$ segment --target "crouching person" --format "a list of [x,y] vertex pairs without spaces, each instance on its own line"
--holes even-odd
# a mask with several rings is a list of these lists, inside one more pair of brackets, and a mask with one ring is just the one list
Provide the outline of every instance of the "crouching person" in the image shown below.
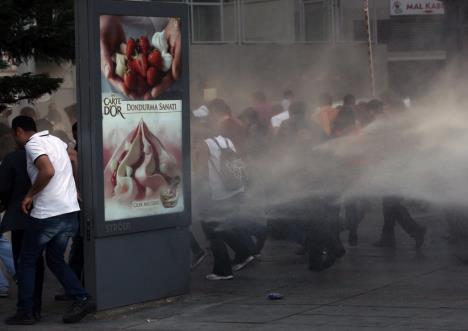
[[33,317],[36,265],[37,257],[45,250],[47,265],[60,282],[67,294],[74,299],[74,303],[66,312],[63,317],[63,323],[72,323],[77,322],[95,309],[95,305],[75,274],[65,262],[64,255],[69,239],[76,234],[78,227],[78,220],[77,213],[79,209],[77,192],[66,144],[58,138],[50,135],[48,131],[37,132],[34,120],[24,116],[18,116],[13,120],[12,125],[16,142],[26,149],[27,169],[32,185],[21,205],[23,212],[31,215],[31,219],[25,230],[18,271],[18,298],[16,314],[6,320],[6,324],[15,325],[33,324],[37,321]]

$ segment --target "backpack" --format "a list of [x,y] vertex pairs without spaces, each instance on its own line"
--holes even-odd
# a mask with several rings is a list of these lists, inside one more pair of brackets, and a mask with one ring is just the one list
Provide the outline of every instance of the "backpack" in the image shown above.
[[210,159],[214,168],[215,168],[219,175],[224,185],[227,189],[232,191],[237,190],[243,187],[246,181],[246,166],[244,162],[237,152],[236,152],[229,147],[228,139],[224,138],[226,143],[226,148],[221,147],[216,138],[212,138],[212,139],[218,147],[220,151],[220,165],[219,169],[215,166],[211,158]]

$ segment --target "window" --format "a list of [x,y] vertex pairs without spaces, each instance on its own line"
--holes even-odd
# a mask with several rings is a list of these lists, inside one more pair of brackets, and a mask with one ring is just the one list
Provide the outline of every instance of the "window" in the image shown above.
[[188,1],[191,7],[192,31],[192,40],[194,43],[201,42],[235,42],[237,38],[237,28],[236,20],[238,8],[236,0],[198,0],[196,1]]
[[[192,30],[192,42],[197,43],[260,43],[269,42],[282,43],[305,42],[366,42],[368,37],[364,14],[363,0],[185,0],[190,5]],[[389,25],[390,17],[390,6],[388,0],[369,0],[370,28],[371,37],[374,42],[379,42],[380,30],[382,28],[382,41],[388,40],[390,29]]]
[[271,42],[290,43],[295,41],[295,3],[291,0],[241,0],[241,10],[242,38],[242,42]]
[[331,33],[331,10],[330,1],[326,0],[297,0],[296,31],[296,40],[303,42],[326,42],[330,40]]

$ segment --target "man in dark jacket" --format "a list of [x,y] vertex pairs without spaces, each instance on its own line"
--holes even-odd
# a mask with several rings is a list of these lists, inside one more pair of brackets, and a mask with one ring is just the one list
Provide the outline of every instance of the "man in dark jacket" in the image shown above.
[[[30,217],[21,211],[21,202],[30,188],[31,184],[26,168],[26,154],[24,149],[20,149],[6,155],[0,166],[0,200],[6,204],[6,210],[0,226],[0,233],[11,231],[12,246],[15,268],[17,268],[25,229],[31,221]],[[36,320],[40,319],[44,273],[44,264],[43,257],[41,254],[37,260],[36,268],[37,268],[35,281],[34,306],[34,311],[33,315]]]

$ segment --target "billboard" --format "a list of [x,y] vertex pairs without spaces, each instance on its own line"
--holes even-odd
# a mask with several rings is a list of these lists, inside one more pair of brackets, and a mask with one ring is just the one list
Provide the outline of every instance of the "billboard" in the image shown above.
[[390,0],[390,12],[392,16],[417,15],[444,15],[444,5],[442,1],[434,0]]
[[184,201],[182,191],[182,115],[182,98],[172,98],[181,92],[180,79],[181,46],[180,17],[150,17],[101,15],[100,20],[101,85],[103,150],[104,201],[105,221],[109,221],[182,212],[184,208]]

